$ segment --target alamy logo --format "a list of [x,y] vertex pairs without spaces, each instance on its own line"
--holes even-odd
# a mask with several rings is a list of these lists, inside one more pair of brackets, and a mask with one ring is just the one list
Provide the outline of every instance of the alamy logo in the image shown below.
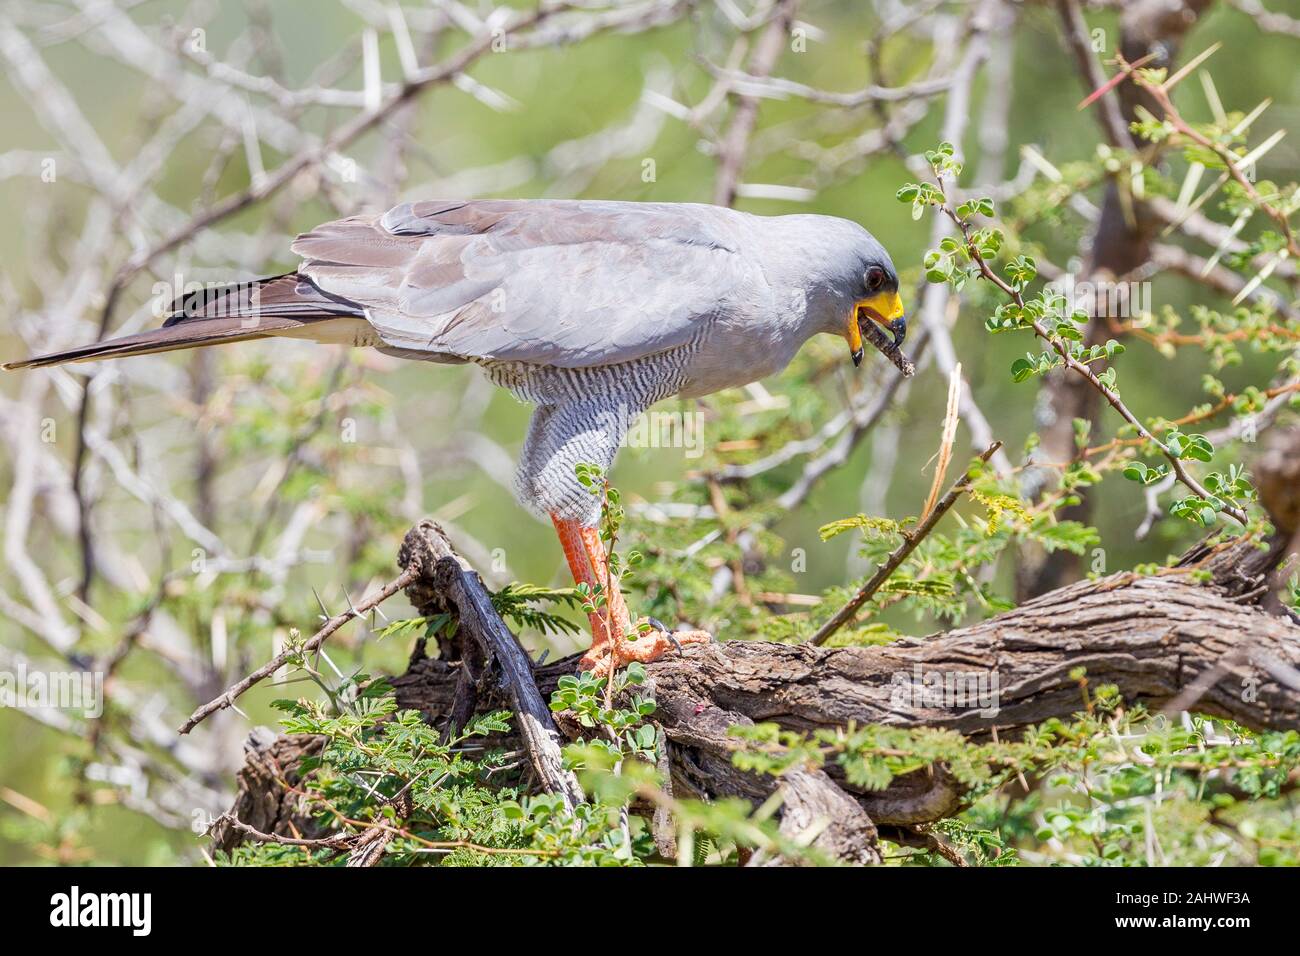
[[683,450],[684,457],[693,459],[704,455],[704,414],[700,411],[647,411],[634,413],[625,405],[620,404],[617,412],[603,412],[602,416],[609,431],[621,434],[620,446],[635,448],[678,448]]
[[1122,319],[1139,320],[1152,309],[1151,282],[1115,281],[1076,281],[1072,274],[1066,274],[1059,280],[1047,283],[1045,291],[1064,298],[1067,311],[1081,311],[1087,314]]
[[103,673],[98,671],[50,671],[28,670],[25,663],[20,661],[15,671],[0,671],[0,707],[13,707],[19,709],[53,709],[79,711],[87,718],[95,719],[103,715]]
[[54,894],[51,898],[50,924],[55,927],[130,927],[134,936],[149,936],[151,929],[151,893],[81,893],[78,886],[73,885],[68,893]]
[[999,679],[997,671],[972,671],[926,670],[914,663],[912,673],[896,672],[892,675],[891,707],[900,710],[918,710],[930,708],[961,709],[973,709],[981,717],[995,717],[1000,711]]

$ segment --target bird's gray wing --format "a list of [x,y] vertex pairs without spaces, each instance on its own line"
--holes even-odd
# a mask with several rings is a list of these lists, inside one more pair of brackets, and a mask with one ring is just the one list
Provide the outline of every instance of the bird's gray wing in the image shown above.
[[752,294],[756,268],[738,253],[739,228],[736,213],[710,206],[589,201],[483,200],[462,202],[422,202],[397,206],[379,218],[355,217],[328,223],[297,238],[292,249],[306,260],[299,270],[325,291],[362,305],[371,324],[389,346],[465,358],[526,362],[573,368],[621,362],[689,343],[712,317]]

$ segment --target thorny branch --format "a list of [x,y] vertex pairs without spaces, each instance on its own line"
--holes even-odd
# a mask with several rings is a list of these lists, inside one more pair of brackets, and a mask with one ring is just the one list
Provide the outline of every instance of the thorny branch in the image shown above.
[[1158,84],[1132,64],[1120,58],[1122,73],[1154,98],[1163,112],[1165,121],[1171,124],[1176,132],[1202,147],[1215,153],[1224,164],[1228,173],[1255,205],[1276,223],[1286,241],[1287,252],[1294,259],[1300,259],[1300,246],[1297,242],[1288,214],[1263,197],[1240,164],[1241,158],[1222,143],[1212,140],[1189,124],[1173,104],[1169,91],[1184,76],[1181,72]]
[[179,733],[186,734],[212,714],[234,706],[234,701],[254,685],[273,674],[291,660],[315,652],[333,634],[349,621],[360,617],[410,584],[418,577],[418,570],[408,568],[382,588],[346,611],[327,619],[323,626],[299,647],[288,647],[265,664],[228,688],[225,692],[196,709],[179,729]]
[[[969,487],[972,480],[972,472],[968,469],[923,517],[916,529],[902,531],[903,541],[888,557],[871,577],[844,606],[809,638],[808,643],[817,646],[823,645],[834,633],[851,620],[857,612],[880,588],[926,537],[958,499]],[[979,462],[986,463],[1001,446],[1001,442],[996,442],[978,456]]]
[[[1211,495],[1186,468],[1182,460],[1161,441],[1155,437],[1127,406],[1114,389],[1104,384],[1090,367],[1075,358],[1064,341],[1050,333],[1039,319],[1029,318],[1028,323],[1038,337],[1046,343],[1060,356],[1065,367],[1088,382],[1143,438],[1154,445],[1170,463],[1177,480],[1199,497],[1206,499]],[[961,232],[967,251],[979,270],[980,276],[994,285],[1024,311],[1025,301],[1021,293],[993,271],[972,239],[969,222],[957,215],[945,197],[941,212],[951,220]],[[1225,502],[1224,511],[1245,527],[1250,522],[1244,509]],[[941,179],[938,184],[942,192],[944,186]]]

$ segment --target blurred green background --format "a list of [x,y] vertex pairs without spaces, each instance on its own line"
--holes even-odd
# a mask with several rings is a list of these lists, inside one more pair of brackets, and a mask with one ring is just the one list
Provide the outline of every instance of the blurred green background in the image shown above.
[[[636,36],[603,35],[564,47],[483,57],[471,76],[519,102],[516,111],[497,112],[455,88],[442,87],[418,98],[401,198],[447,198],[421,192],[421,184],[454,183],[459,171],[525,158],[539,167],[501,194],[543,196],[558,186],[540,163],[553,146],[624,122],[637,111],[648,73],[666,72],[678,102],[697,103],[711,84],[699,58],[721,63],[727,48],[697,18]],[[488,401],[478,430],[510,453],[518,449],[530,410],[503,393],[488,393],[472,369],[385,363],[360,375],[370,400],[393,407],[401,433],[431,457],[423,463],[423,508],[450,518],[490,549],[501,549],[514,577],[540,583],[564,583],[563,565],[550,528],[528,517],[508,493],[508,473],[490,482],[466,463],[440,455],[464,401]],[[76,743],[12,710],[0,710],[0,784],[40,804],[77,832],[68,859],[159,864],[198,859],[199,838],[114,804],[80,810],[67,771],[79,752]],[[1093,156],[1098,139],[1093,117],[1074,108],[1085,92],[1061,43],[1058,21],[1050,5],[1022,4],[1015,29],[1007,175],[1014,171],[1019,145],[1034,144],[1056,164]],[[90,193],[74,181],[45,184],[26,171],[0,181],[7,228],[0,233],[0,267],[13,299],[35,309],[48,283],[67,274]],[[1295,40],[1268,34],[1227,4],[1215,4],[1185,44],[1183,61],[1217,40],[1225,47],[1211,63],[1220,95],[1230,109],[1248,110],[1267,96],[1275,100],[1256,135],[1295,125],[1300,99]],[[71,41],[43,45],[41,53],[119,162],[127,163],[152,133],[169,91],[116,61]],[[355,46],[363,21],[344,5],[281,1],[260,9],[223,3],[206,24],[208,51],[220,58],[256,15],[268,51],[275,49],[286,87],[305,84],[323,59]],[[867,226],[890,250],[911,291],[931,226],[893,198],[900,183],[913,178],[900,158],[884,152],[807,203],[742,199],[739,207],[758,213],[820,212],[851,218]],[[668,116],[645,149],[610,159],[579,190],[584,197],[709,202],[717,169],[698,132]],[[1007,369],[1026,343],[984,333],[981,312],[966,302],[953,337],[978,403],[1009,450],[1016,453],[1034,427],[1034,388],[1013,386]],[[820,29],[805,53],[781,58],[780,75],[821,89],[852,90],[868,82],[863,44],[877,20],[871,3],[817,2],[804,5],[799,17]],[[821,545],[817,526],[862,508],[862,483],[873,453],[870,440],[775,529],[792,545],[808,549],[805,593],[846,581],[849,535]],[[899,460],[883,504],[888,515],[915,514],[924,492],[944,406],[943,379],[930,367],[897,411]],[[1201,400],[1205,358],[1191,351],[1170,361],[1137,341],[1122,360],[1126,399],[1139,414],[1178,414]],[[1107,481],[1096,489],[1096,517],[1110,570],[1164,557],[1194,537],[1191,530],[1166,521],[1143,543],[1132,536],[1145,511],[1142,496],[1122,481]],[[221,225],[233,233],[293,234],[337,214],[317,196],[256,204]],[[631,500],[659,500],[661,488],[699,463],[678,455],[628,450],[613,476]],[[166,458],[192,454],[193,421],[140,394],[129,406],[130,425]],[[188,136],[167,163],[157,194],[182,210],[193,210],[211,155],[211,137]],[[98,505],[121,542],[130,542],[150,579],[160,572],[147,507],[113,491]],[[0,79],[3,152],[54,149],[25,94]],[[51,835],[12,802],[0,802],[0,863],[37,862]],[[43,535],[38,512],[29,548],[62,591],[77,574],[77,555],[69,539]],[[330,563],[296,568],[289,580],[295,608],[310,614],[312,586],[337,610],[343,581]],[[241,520],[241,503],[262,476],[254,461],[223,461],[223,525]],[[930,67],[930,50],[902,38],[885,47],[882,61],[892,84],[914,81]],[[400,639],[339,650],[339,662],[356,657],[370,672],[401,672],[410,646]],[[798,185],[808,166],[784,149],[749,163],[745,181]],[[311,380],[335,360],[332,351],[276,344],[275,361]],[[1087,225],[1073,226],[1030,230],[1056,263],[1068,264]],[[1155,305],[1182,311],[1205,295],[1190,283],[1162,276],[1154,286]],[[157,683],[178,713],[194,703],[166,687],[168,671],[136,656],[124,673],[135,683]],[[762,101],[759,133],[798,122],[811,108],[794,99]],[[1259,175],[1284,181],[1295,177],[1299,144],[1287,139],[1266,158]],[[111,595],[101,583],[95,608],[116,625],[140,607],[145,595]],[[147,30],[186,16],[183,4],[139,3],[128,15]],[[274,724],[270,701],[286,692],[260,686],[241,702],[254,723]],[[904,140],[908,151],[922,150],[938,140],[942,101]],[[36,655],[40,644],[13,621],[0,621],[0,643]],[[218,196],[246,186],[250,172],[237,153],[215,185]],[[218,357],[219,367],[270,359],[266,343],[247,343]],[[303,123],[322,135],[346,120],[349,110],[314,109]],[[1247,362],[1222,374],[1230,390],[1258,381],[1268,366]],[[285,241],[266,242],[263,273],[294,268]],[[1192,117],[1208,116],[1198,84],[1187,83],[1179,102]],[[123,298],[119,320],[144,303],[149,281],[138,280]],[[7,322],[0,332],[0,350],[7,359],[26,350]],[[812,342],[816,355],[848,364],[841,341]],[[385,78],[400,75],[392,40],[380,38]],[[981,83],[966,144],[973,157],[980,138]],[[376,147],[371,136],[347,150],[365,167]],[[362,71],[355,62],[333,86],[359,89]],[[339,546],[324,525],[306,541],[320,549]],[[254,667],[270,651],[265,639],[241,651]],[[894,375],[883,360],[868,358],[860,376]],[[1115,34],[1114,13],[1090,13],[1090,23]],[[0,448],[0,499],[13,466]],[[44,6],[15,21],[32,35]],[[5,373],[0,388],[16,397],[20,376]],[[1271,0],[1272,8],[1300,16],[1300,3]],[[113,646],[111,633],[86,638],[91,649]],[[270,170],[285,158],[263,145],[263,163]],[[642,181],[643,159],[654,159],[657,181]],[[71,434],[71,412],[56,413],[62,434]],[[178,542],[171,560],[183,563],[189,548]],[[70,461],[73,443],[65,439],[56,452]],[[1093,435],[1110,433],[1115,421],[1105,418]],[[970,452],[963,429],[957,461]],[[557,653],[578,646],[560,640]]]

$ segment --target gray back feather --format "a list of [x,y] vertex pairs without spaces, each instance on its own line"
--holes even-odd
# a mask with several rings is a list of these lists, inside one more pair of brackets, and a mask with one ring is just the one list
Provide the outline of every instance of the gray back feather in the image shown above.
[[307,260],[299,270],[326,291],[362,305],[379,334],[391,347],[487,360],[531,362],[565,369],[622,362],[684,345],[700,334],[700,325],[746,296],[746,288],[763,281],[753,262],[738,254],[744,218],[733,211],[705,205],[587,201],[484,200],[463,202],[423,202],[398,206],[380,217],[354,217],[325,224],[297,239],[292,249]]

